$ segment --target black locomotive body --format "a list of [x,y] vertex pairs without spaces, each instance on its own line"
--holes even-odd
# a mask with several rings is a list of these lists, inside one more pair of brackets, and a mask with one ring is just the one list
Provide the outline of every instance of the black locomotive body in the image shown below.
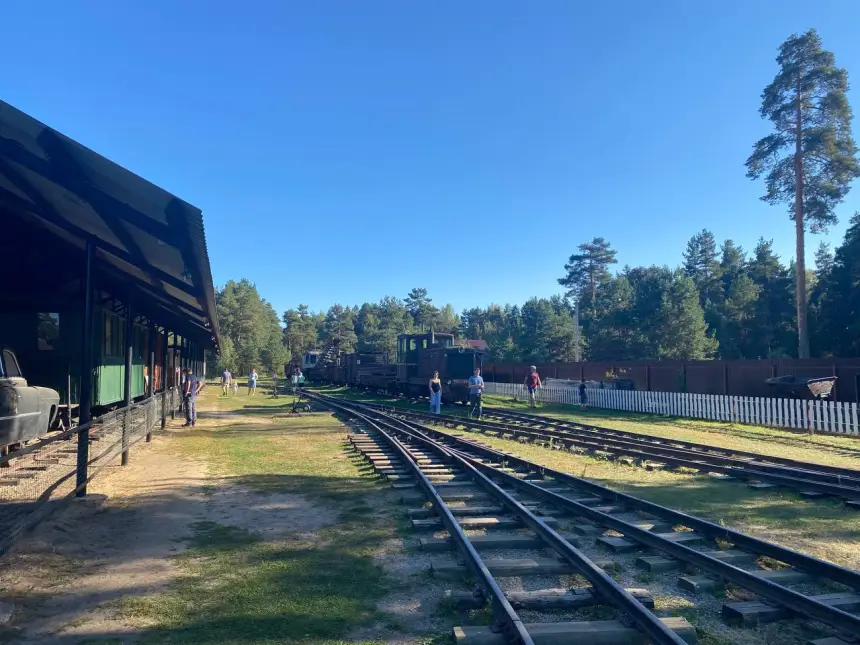
[[442,400],[447,403],[468,401],[468,380],[476,368],[481,368],[484,352],[475,348],[456,346],[453,334],[422,333],[399,335],[396,362],[389,362],[389,357],[384,354],[354,353],[342,355],[333,363],[312,371],[309,376],[311,380],[364,388],[416,397],[429,396],[429,383],[434,371],[438,371],[442,385]]

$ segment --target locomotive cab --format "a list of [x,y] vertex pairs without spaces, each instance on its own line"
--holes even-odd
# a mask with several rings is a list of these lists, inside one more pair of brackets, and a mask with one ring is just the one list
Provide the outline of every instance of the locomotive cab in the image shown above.
[[397,383],[400,390],[411,396],[428,396],[428,383],[434,371],[438,371],[442,381],[442,398],[444,402],[460,401],[468,399],[468,378],[473,374],[474,369],[482,367],[483,351],[470,347],[457,347],[453,334],[432,332],[421,334],[405,334],[398,336],[398,352]]
[[446,333],[436,333],[430,330],[430,332],[419,334],[402,334],[398,336],[398,345],[397,362],[415,364],[419,362],[419,353],[430,349],[445,348],[449,348],[454,346],[454,335]]

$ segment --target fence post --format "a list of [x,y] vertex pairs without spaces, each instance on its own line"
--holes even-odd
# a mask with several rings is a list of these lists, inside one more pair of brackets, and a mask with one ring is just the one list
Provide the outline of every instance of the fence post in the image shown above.
[[124,403],[125,411],[123,423],[122,438],[122,446],[121,465],[126,466],[129,460],[129,443],[131,419],[131,395],[133,362],[134,340],[134,319],[135,315],[133,298],[129,293],[127,304],[127,316],[125,334],[125,363],[124,386]]

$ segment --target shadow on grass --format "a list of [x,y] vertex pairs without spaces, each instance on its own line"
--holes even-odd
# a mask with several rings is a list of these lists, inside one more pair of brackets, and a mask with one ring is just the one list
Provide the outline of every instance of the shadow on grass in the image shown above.
[[[111,604],[126,621],[147,626],[133,631],[134,643],[183,645],[194,644],[231,645],[283,643],[331,644],[345,641],[353,630],[370,627],[391,618],[377,611],[377,602],[400,582],[389,580],[376,557],[380,544],[393,539],[405,547],[403,525],[379,509],[396,508],[395,501],[378,497],[382,490],[372,478],[257,473],[223,478],[223,484],[212,491],[211,480],[192,480],[172,487],[164,486],[139,499],[134,510],[154,526],[175,520],[179,508],[191,527],[186,552],[173,558],[181,573],[164,588],[140,587],[130,584],[106,594],[83,587],[28,594],[14,599],[17,606],[36,609],[46,603],[54,603],[58,595],[68,596],[55,620],[60,624],[72,622],[82,608]],[[94,553],[85,546],[106,515],[95,512],[63,518],[63,541],[56,543],[57,553],[75,564],[69,572],[130,566],[142,555],[123,536],[117,536],[109,552]],[[286,493],[323,501],[320,512],[337,511],[335,522],[312,532],[296,531],[297,512],[316,512],[313,506],[297,511],[290,500],[271,496]],[[126,643],[130,635],[104,631],[51,638],[51,645],[86,643],[106,645],[117,638]],[[242,508],[229,519],[242,527],[192,519],[205,516],[212,501],[224,508]],[[0,631],[1,642],[43,642],[21,638],[21,623]],[[134,521],[129,510],[127,523],[133,533]]]

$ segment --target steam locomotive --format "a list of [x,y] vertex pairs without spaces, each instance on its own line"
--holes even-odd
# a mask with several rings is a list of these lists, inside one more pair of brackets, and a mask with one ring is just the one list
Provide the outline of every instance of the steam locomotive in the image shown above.
[[[402,334],[398,336],[396,361],[390,362],[386,353],[354,353],[340,354],[328,351],[322,352],[316,366],[309,369],[304,375],[311,381],[364,388],[409,396],[429,396],[428,384],[434,372],[438,370],[442,384],[442,401],[448,403],[468,401],[468,380],[476,368],[481,368],[485,351],[485,344],[465,340],[467,346],[457,345],[453,334],[431,332],[419,334]],[[330,362],[323,359],[327,356],[331,356]]]

